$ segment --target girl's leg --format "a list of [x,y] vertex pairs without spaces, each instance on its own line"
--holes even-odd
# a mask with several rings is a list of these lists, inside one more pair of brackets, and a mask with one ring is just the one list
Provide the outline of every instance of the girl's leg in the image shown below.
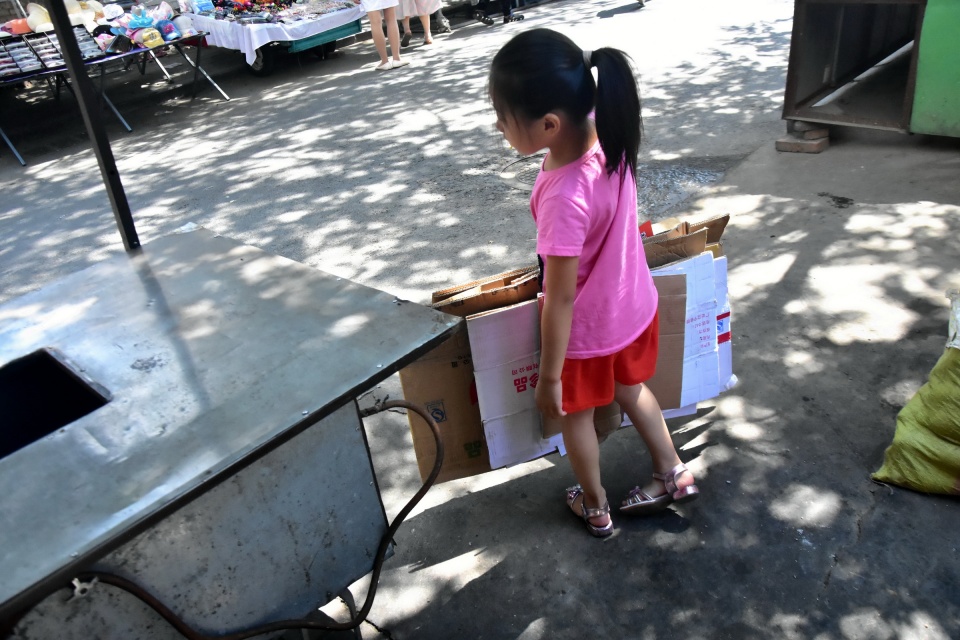
[[[601,508],[608,501],[600,479],[599,445],[593,423],[593,408],[567,415],[563,419],[562,430],[564,442],[573,472],[583,490],[583,499],[587,508]],[[604,526],[611,521],[609,515],[604,515],[588,519],[595,526]],[[580,498],[570,506],[577,515],[582,515]]]
[[[616,383],[615,398],[630,419],[649,450],[653,461],[654,471],[662,474],[672,469],[681,462],[674,446],[658,403],[652,392],[643,384],[627,386]],[[666,490],[662,481],[654,479],[642,489],[648,496],[655,497],[665,494]],[[691,472],[685,471],[676,478],[678,489],[693,485],[695,481]]]
[[432,44],[433,41],[432,38],[430,22],[430,15],[420,15],[419,18],[423,28],[424,36],[424,44]]
[[[386,44],[382,28],[382,19],[380,11],[371,11],[366,14],[371,25],[371,32],[375,47],[380,57],[381,64],[388,62],[389,58],[387,57]],[[396,29],[396,24],[394,19],[394,29]]]
[[400,61],[400,40],[399,29],[396,17],[396,11],[394,6],[383,10],[385,19],[387,24],[388,37],[392,55],[394,61]]

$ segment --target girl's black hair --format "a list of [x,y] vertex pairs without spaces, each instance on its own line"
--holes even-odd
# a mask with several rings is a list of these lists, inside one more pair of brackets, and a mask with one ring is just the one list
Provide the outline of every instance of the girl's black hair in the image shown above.
[[575,123],[584,123],[591,110],[595,110],[597,136],[606,157],[606,169],[611,175],[625,163],[632,174],[636,168],[642,128],[640,95],[629,57],[619,49],[603,48],[591,52],[590,61],[599,70],[596,83],[582,51],[570,38],[549,29],[537,28],[520,33],[501,48],[492,61],[489,82],[490,95],[498,114],[508,114],[516,118],[535,120],[551,112],[561,111]]

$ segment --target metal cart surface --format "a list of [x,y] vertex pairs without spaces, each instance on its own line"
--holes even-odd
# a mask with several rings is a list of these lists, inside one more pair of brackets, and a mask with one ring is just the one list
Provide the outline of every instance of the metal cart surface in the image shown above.
[[369,571],[387,524],[354,398],[443,341],[463,321],[199,229],[155,239],[134,255],[119,255],[0,307],[0,402],[4,407],[4,434],[21,434],[19,440],[3,436],[0,463],[0,621],[32,610],[21,622],[26,637],[175,639],[178,635],[138,601],[108,586],[95,587],[82,598],[70,598],[61,587],[86,570],[104,571],[138,582],[194,628],[221,632],[307,615]]

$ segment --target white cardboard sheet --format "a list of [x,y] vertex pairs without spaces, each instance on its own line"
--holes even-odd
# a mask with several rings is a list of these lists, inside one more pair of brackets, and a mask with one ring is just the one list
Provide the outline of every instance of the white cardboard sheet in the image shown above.
[[656,275],[686,274],[687,287],[686,322],[684,341],[683,379],[680,406],[686,407],[716,396],[720,393],[719,372],[719,354],[717,342],[717,318],[716,279],[713,253],[705,252],[700,255],[675,262],[651,271]]
[[468,334],[470,342],[480,411],[492,469],[526,462],[557,450],[563,438],[559,434],[548,439],[542,438],[541,419],[535,403],[534,394],[538,378],[539,352],[539,308],[536,299],[508,307],[467,317]]

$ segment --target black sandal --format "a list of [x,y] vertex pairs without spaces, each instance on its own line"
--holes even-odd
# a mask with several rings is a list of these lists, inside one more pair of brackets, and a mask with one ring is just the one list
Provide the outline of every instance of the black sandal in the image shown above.
[[475,11],[473,15],[474,19],[488,26],[492,26],[494,24],[494,20],[485,14],[479,11]]
[[512,22],[518,22],[524,20],[524,14],[511,14],[508,16],[504,16],[503,23],[506,24]]

